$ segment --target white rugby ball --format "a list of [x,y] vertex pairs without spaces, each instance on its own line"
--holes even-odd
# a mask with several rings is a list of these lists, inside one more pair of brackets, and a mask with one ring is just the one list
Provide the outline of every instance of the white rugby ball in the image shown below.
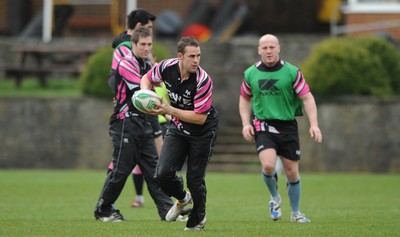
[[161,99],[154,91],[145,89],[142,89],[135,92],[132,97],[132,102],[135,108],[144,113],[148,113],[150,110],[155,109],[157,108],[156,104],[161,104]]

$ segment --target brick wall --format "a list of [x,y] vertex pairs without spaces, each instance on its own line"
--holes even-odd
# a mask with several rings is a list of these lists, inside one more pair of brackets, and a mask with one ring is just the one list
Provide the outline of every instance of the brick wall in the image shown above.
[[[147,9],[153,13],[157,15],[159,15],[162,11],[167,10],[172,10],[176,12],[182,19],[185,19],[192,5],[196,1],[169,0],[160,1],[158,0],[144,0],[140,1],[140,0],[138,2],[138,7],[141,8]],[[217,0],[207,0],[205,1],[215,5],[217,4],[221,1]]]
[[[399,21],[400,19],[400,13],[396,14],[390,13],[379,14],[365,13],[350,13],[345,16],[345,23],[349,26],[355,24],[371,23],[375,23],[385,21]],[[382,32],[383,31],[388,33],[395,38],[395,39],[400,40],[400,26],[396,28],[389,28],[376,30],[372,30],[360,32],[349,33],[349,35],[354,36],[362,36],[370,34],[374,34],[378,32]]]
[[[80,5],[75,7],[75,12],[69,21],[69,25],[65,32],[64,36],[89,36],[93,35],[100,36],[109,36],[111,33],[110,19],[107,23],[103,19],[108,19],[111,15],[111,9],[109,5]],[[163,1],[155,0],[142,0],[137,2],[137,7],[145,9],[157,16],[161,14],[163,11],[170,10],[176,12],[183,22],[195,1],[167,0]],[[125,27],[126,15],[126,2],[121,0],[119,3],[119,17],[118,21],[121,26]],[[91,19],[97,19],[98,24],[94,27],[85,23]],[[220,2],[217,0],[207,0],[211,4],[216,4]]]
[[[63,36],[68,37],[74,37],[79,36],[83,37],[90,36],[105,36],[107,37],[113,34],[110,26],[111,8],[107,3],[106,5],[76,5],[73,16],[70,18],[69,23],[64,31]],[[160,14],[166,10],[174,10],[183,21],[185,19],[195,1],[167,0],[162,1],[156,0],[139,0],[137,3],[137,7],[146,9],[156,15]],[[9,30],[9,23],[7,17],[8,4],[10,0],[0,0],[0,34],[6,34]],[[119,17],[118,22],[124,29],[126,17],[126,0],[119,0]],[[43,0],[31,0],[31,6],[30,13],[33,17],[41,11],[43,7]],[[204,0],[214,6],[221,2],[218,0]]]
[[171,0],[157,1],[159,0],[147,0],[145,1],[138,1],[138,7],[141,8],[147,9],[153,13],[153,14],[158,15],[163,11],[168,9],[171,10],[175,11],[180,17],[186,17],[186,13],[189,9],[192,3],[192,1]]

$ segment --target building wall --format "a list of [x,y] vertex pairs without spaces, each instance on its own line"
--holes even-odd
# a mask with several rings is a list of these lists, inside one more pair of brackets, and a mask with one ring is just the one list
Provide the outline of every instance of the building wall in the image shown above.
[[[256,32],[264,32],[268,31],[276,33],[281,33],[328,32],[327,26],[329,14],[336,5],[339,0],[317,0],[287,1],[273,0],[267,1],[235,0],[239,2],[247,2],[250,12],[247,21],[246,27]],[[86,36],[107,36],[114,34],[110,28],[110,16],[111,6],[107,5],[78,5],[72,20],[64,35],[73,37]],[[146,9],[157,15],[161,14],[164,10],[174,10],[183,21],[189,17],[191,7],[196,3],[196,0],[190,0],[186,1],[178,0],[137,0],[137,7]],[[43,0],[0,0],[0,35],[10,35],[11,27],[9,16],[9,4],[19,1],[28,5],[31,18],[40,13],[43,7]],[[373,22],[379,20],[389,20],[398,18],[400,14],[388,14],[358,13],[356,14],[347,14],[345,23],[350,24],[368,22]],[[109,1],[119,3],[119,17],[118,21],[123,29],[126,17],[126,0],[113,1]],[[214,7],[218,6],[224,0],[202,0]],[[388,32],[394,35],[398,39],[400,39],[399,33],[400,29],[389,29]],[[352,33],[353,36],[372,32],[365,32],[363,33]],[[18,15],[14,17],[10,19],[18,19]],[[90,18],[88,21],[82,20],[84,18]],[[92,23],[98,22],[98,25]]]
[[[386,21],[398,21],[400,24],[400,13],[380,13],[382,14],[376,13],[350,13],[345,15],[345,21],[346,25],[350,26],[356,24],[361,24],[376,23]],[[375,34],[375,33],[384,31],[394,37],[395,39],[400,40],[400,25],[397,25],[397,27],[389,28],[384,29],[384,28],[379,29],[375,30],[368,30],[366,31],[349,33],[348,35],[355,36],[363,36],[371,34]]]
[[[0,36],[5,35],[3,36],[8,36],[12,35],[12,30],[11,28],[15,25],[10,22],[10,20],[20,20],[20,18],[23,18],[28,16],[25,15],[29,15],[28,17],[33,18],[42,11],[43,7],[43,1],[45,0],[0,0]],[[18,11],[20,12],[24,12],[25,16],[11,15],[10,10],[10,5],[13,1],[14,4],[26,6],[25,7],[25,9]]]
[[[71,19],[71,24],[66,29],[64,36],[82,36],[84,37],[89,35],[102,36],[109,36],[112,32],[110,21],[111,13],[111,5],[75,5],[75,11]],[[137,7],[146,9],[155,14],[158,15],[165,10],[174,10],[182,20],[186,18],[188,12],[195,1],[167,0],[162,1],[156,0],[137,0]],[[0,35],[8,35],[10,26],[7,14],[8,13],[9,5],[11,0],[0,0]],[[29,0],[31,8],[30,12],[32,17],[40,13],[43,7],[43,0]],[[119,13],[120,13],[118,21],[123,27],[126,19],[126,0],[119,0]],[[217,4],[220,0],[207,0],[211,4]],[[85,18],[89,20],[82,20]],[[97,19],[98,24],[95,23]]]
[[167,0],[162,1],[154,0],[148,0],[144,1],[138,1],[138,7],[141,8],[147,9],[153,13],[153,14],[158,15],[163,11],[166,10],[172,10],[176,12],[179,16],[183,18],[186,17],[186,13],[189,9],[192,3],[192,1]]
[[[7,30],[7,25],[8,23],[7,18],[7,14],[5,14],[4,10],[3,10],[1,14],[0,15],[0,35],[5,33]],[[0,2],[0,9],[5,9],[6,9],[7,5],[7,1],[3,1],[5,0],[1,1]]]
[[[173,10],[180,17],[183,22],[189,17],[193,17],[195,14],[191,13],[192,6],[199,2],[203,5],[208,3],[207,16],[201,16],[209,22],[216,18],[219,20],[218,14],[213,15],[213,13],[222,13],[224,8],[218,7],[220,3],[230,4],[234,2],[246,2],[248,6],[250,14],[241,20],[243,24],[241,29],[246,31],[264,33],[267,31],[277,33],[301,33],[305,32],[312,33],[326,31],[325,24],[321,26],[321,19],[317,16],[322,6],[321,2],[330,1],[332,0],[306,0],[290,1],[272,0],[268,1],[236,0],[227,1],[219,0],[190,0],[186,1],[178,0],[137,0],[137,7],[146,9],[155,14],[158,15],[167,10]],[[70,37],[103,36],[115,35],[116,30],[112,30],[110,22],[116,18],[110,14],[111,8],[109,4],[103,5],[75,5],[76,10],[71,20],[71,23],[62,36]],[[31,3],[29,9],[32,17],[40,13],[43,7],[43,0],[1,0],[0,3],[0,34],[7,36],[7,32],[14,27],[10,26],[7,16],[9,4],[19,1],[23,4]],[[120,5],[118,21],[124,26],[126,15],[126,0],[110,1],[111,2],[116,2]],[[232,21],[231,17],[236,14],[233,9],[229,17],[223,17],[224,20]],[[16,15],[14,19],[19,19]],[[69,2],[65,0],[62,2]]]

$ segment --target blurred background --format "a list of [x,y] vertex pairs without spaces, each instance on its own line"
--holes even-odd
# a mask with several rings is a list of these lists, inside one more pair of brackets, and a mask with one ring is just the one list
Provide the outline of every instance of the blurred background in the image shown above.
[[[195,31],[204,41],[208,38],[218,38],[226,40],[231,36],[245,34],[262,34],[268,31],[279,33],[328,33],[332,14],[336,16],[336,21],[341,21],[340,6],[341,2],[337,0],[310,0],[286,1],[271,0],[267,1],[249,0],[199,0],[183,1],[173,0],[159,1],[153,0],[147,1],[133,0],[2,0],[0,4],[2,13],[0,19],[0,32],[2,36],[23,37],[41,37],[43,25],[51,26],[52,37],[109,37],[117,34],[125,29],[126,16],[132,8],[144,8],[158,16],[156,27],[156,35],[174,37]],[[42,22],[50,10],[52,14],[53,22]]]
[[158,36],[176,37],[185,34],[197,34],[204,42],[213,37],[223,41],[228,40],[231,36],[251,34],[263,34],[267,31],[277,33],[317,33],[338,35],[346,33],[355,34],[365,34],[380,31],[384,31],[396,40],[400,37],[398,26],[399,0],[299,0],[266,0],[195,0],[185,1],[171,0],[161,1],[151,0],[147,1],[141,0],[1,0],[0,5],[0,36],[25,38],[34,37],[42,37],[50,32],[42,32],[50,29],[51,37],[109,37],[117,34],[125,29],[126,16],[133,8],[144,8],[158,16],[156,27]]
[[[319,108],[320,123],[325,139],[322,145],[315,144],[309,136],[307,118],[299,118],[303,158],[302,169],[308,171],[329,171],[400,172],[400,142],[398,120],[400,113],[398,85],[399,73],[398,43],[400,39],[400,1],[394,0],[163,0],[0,0],[0,168],[105,168],[111,157],[111,143],[108,137],[108,120],[112,110],[112,96],[107,87],[107,77],[112,55],[111,43],[113,38],[125,29],[126,16],[135,8],[143,8],[157,16],[154,29],[158,52],[166,51],[164,57],[176,56],[176,43],[181,36],[193,36],[202,43],[202,65],[214,79],[214,103],[221,116],[221,132],[210,166],[210,170],[227,171],[257,171],[259,167],[254,144],[245,142],[242,137],[238,107],[239,88],[244,70],[258,60],[257,49],[258,38],[265,33],[275,33],[280,39],[282,58],[305,69],[304,73],[314,91]],[[345,47],[338,47],[335,40],[363,38],[373,36],[385,43],[357,44]],[[85,90],[85,84],[93,85],[97,81],[106,93]],[[350,90],[352,85],[366,86],[369,75],[373,83],[366,88]],[[329,54],[321,53],[320,44],[330,44]],[[391,59],[374,56],[372,52],[379,54],[396,53]],[[327,88],[328,78],[341,83]],[[98,64],[95,57],[108,59]],[[376,92],[381,85],[388,86]],[[164,58],[158,53],[158,59]]]

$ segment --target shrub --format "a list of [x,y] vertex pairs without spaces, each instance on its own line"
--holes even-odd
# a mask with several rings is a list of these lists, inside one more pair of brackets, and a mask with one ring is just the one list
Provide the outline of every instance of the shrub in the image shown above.
[[375,38],[358,38],[360,39],[342,37],[344,38],[333,38],[324,41],[315,46],[309,58],[306,59],[301,67],[306,79],[312,88],[313,94],[320,95],[363,95],[386,96],[393,95],[395,90],[394,85],[399,86],[398,80],[394,75],[398,75],[399,65],[399,56],[396,50],[387,42],[381,39]]
[[110,47],[101,49],[97,52],[90,56],[88,60],[84,71],[80,77],[80,84],[83,94],[88,95],[99,97],[103,97],[112,98],[114,94],[108,85],[108,80],[112,59],[113,49]]
[[160,61],[164,59],[172,57],[172,55],[168,49],[165,45],[160,43],[156,41],[154,42],[153,43],[153,52],[155,56],[157,61]]
[[[109,74],[111,66],[113,51],[112,47],[109,47],[101,49],[90,57],[87,63],[84,71],[80,77],[80,85],[81,89],[84,94],[97,97],[112,98],[114,95],[112,91],[108,85]],[[168,50],[163,44],[154,41],[153,51],[157,58],[157,60],[161,60],[167,58],[171,55]]]
[[394,93],[398,95],[400,94],[400,57],[397,48],[391,43],[389,43],[385,40],[381,38],[375,37],[364,37],[366,38],[361,38],[357,41],[361,47],[365,47],[370,53],[378,56],[380,61],[388,74],[391,84]]

